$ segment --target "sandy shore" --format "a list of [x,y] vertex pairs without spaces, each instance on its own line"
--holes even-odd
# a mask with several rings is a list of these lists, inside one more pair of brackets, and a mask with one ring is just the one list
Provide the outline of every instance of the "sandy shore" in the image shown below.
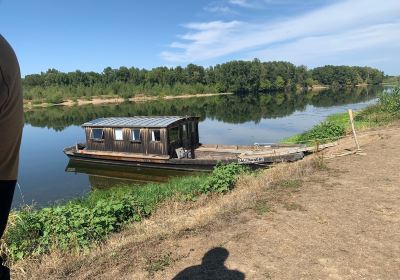
[[[109,104],[122,103],[128,100],[120,97],[106,97],[108,98],[100,97],[94,97],[90,100],[82,99],[77,99],[76,101],[69,99],[61,103],[57,104],[46,103],[34,104],[29,101],[24,101],[25,107],[31,108],[36,107],[61,106],[77,106],[86,105],[93,104],[91,105]],[[131,102],[144,102],[158,100],[165,100],[180,99],[193,98],[206,97],[227,95],[231,95],[234,93],[209,93],[205,94],[194,94],[188,95],[190,94],[171,96],[153,96],[139,95],[128,99]]]

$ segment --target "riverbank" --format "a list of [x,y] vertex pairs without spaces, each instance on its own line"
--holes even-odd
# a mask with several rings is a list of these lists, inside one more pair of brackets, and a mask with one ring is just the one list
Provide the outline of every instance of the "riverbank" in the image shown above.
[[6,254],[10,262],[33,257],[40,257],[44,254],[57,250],[68,252],[86,250],[105,240],[109,234],[120,231],[125,225],[134,222],[139,222],[150,216],[159,205],[166,200],[173,199],[178,201],[195,200],[202,195],[206,196],[213,193],[226,193],[233,187],[238,175],[246,171],[246,167],[236,164],[217,166],[211,174],[184,177],[171,179],[166,183],[149,183],[145,185],[133,187],[126,187],[122,186],[105,190],[94,190],[88,196],[62,204],[38,209],[27,207],[11,212],[9,226],[5,234],[1,254]]
[[[106,242],[97,247],[81,252],[68,252],[61,250],[51,250],[51,255],[45,255],[41,262],[33,261],[29,258],[16,263],[14,268],[17,272],[21,268],[33,275],[47,275],[51,278],[71,277],[80,279],[91,278],[98,276],[124,278],[128,278],[135,274],[137,279],[151,278],[155,275],[160,278],[163,274],[161,271],[173,266],[181,259],[164,249],[183,235],[201,232],[206,235],[211,233],[215,224],[233,220],[240,223],[236,218],[251,210],[261,214],[271,212],[274,204],[284,200],[287,190],[296,190],[302,185],[302,181],[320,171],[325,171],[324,157],[318,156],[293,164],[286,164],[254,174],[242,174],[237,182],[233,191],[229,191],[224,195],[215,195],[215,191],[206,191],[206,195],[191,197],[184,200],[177,200],[172,197],[159,201],[156,208],[152,208],[151,217],[143,215],[143,222],[125,225],[123,231],[115,236],[107,234]],[[387,125],[395,121],[396,117],[389,113],[392,104],[399,104],[392,100],[386,104],[382,98],[379,107],[375,106],[361,112],[372,124]],[[383,129],[359,133],[362,144],[381,139],[379,135],[391,131],[398,131],[398,124],[388,130]],[[341,155],[349,149],[354,149],[354,143],[350,137],[341,139],[338,147],[329,151],[325,156],[330,158]],[[135,266],[131,267],[117,256],[126,256],[130,263],[134,260]],[[61,228],[61,232],[75,240],[76,231],[68,231],[63,233]],[[270,197],[263,198],[262,193],[271,190]],[[295,210],[300,206],[288,204],[288,208]],[[106,198],[102,209],[110,203]],[[221,173],[218,181],[222,178],[230,178]],[[201,190],[198,183],[194,185],[197,191]],[[152,248],[156,248],[161,251],[157,253]],[[101,230],[107,228],[100,224]],[[259,195],[264,199],[259,202]],[[344,120],[338,117],[338,122]],[[135,198],[127,201],[137,201]],[[21,234],[25,239],[27,234]],[[112,271],[117,273],[108,275]],[[23,273],[18,276],[24,278]],[[395,112],[397,107],[392,107]],[[195,235],[199,238],[204,237]],[[121,237],[126,239],[117,239]]]
[[[71,99],[72,98],[64,99],[60,96],[56,102],[43,101],[39,100],[30,100],[24,99],[24,105],[25,109],[42,108],[46,107],[59,106],[75,106],[90,105],[113,104],[117,104],[129,101],[130,102],[144,102],[158,100],[166,100],[181,99],[196,98],[217,96],[232,95],[235,93],[231,92],[223,92],[221,93],[206,93],[190,94],[168,95],[151,95],[139,94],[132,97],[122,97],[119,95],[108,95],[84,97],[77,98]],[[315,92],[319,92],[333,88],[338,89],[344,89],[365,88],[371,86],[371,84],[367,84],[358,84],[352,87],[334,87],[327,85],[318,84],[305,88],[297,88],[298,92],[304,91]],[[273,91],[272,93],[277,93]]]
[[[384,92],[379,97],[379,102],[360,111],[354,113],[354,122],[356,130],[361,130],[383,126],[387,125],[400,118],[400,88],[396,88],[391,92]],[[282,143],[290,144],[293,143],[311,145],[316,145],[339,140],[352,132],[348,113],[340,113],[328,116],[325,121],[315,126],[310,130],[283,140]]]
[[202,257],[213,248],[222,247],[230,253],[224,269],[238,270],[251,279],[292,279],[301,274],[307,279],[352,278],[360,275],[367,278],[393,279],[400,273],[398,260],[394,257],[400,253],[394,244],[400,242],[398,235],[392,235],[400,230],[400,209],[398,205],[400,178],[393,170],[399,170],[399,151],[391,145],[400,141],[400,124],[396,122],[388,127],[362,131],[358,133],[363,155],[340,156],[355,146],[351,137],[341,139],[338,145],[323,154],[291,164],[284,164],[252,175],[245,174],[240,176],[234,190],[224,195],[202,196],[197,202],[169,200],[164,202],[148,219],[127,226],[122,232],[110,236],[106,242],[95,249],[81,253],[66,253],[54,251],[40,261],[28,260],[17,263],[14,267],[15,279],[95,279],[170,279],[190,266],[200,265]]
[[90,99],[81,99],[79,98],[74,100],[70,99],[65,100],[59,103],[48,103],[44,102],[40,103],[35,103],[31,101],[24,100],[24,105],[25,109],[29,109],[41,107],[58,106],[73,106],[90,105],[113,104],[122,103],[127,101],[132,102],[144,102],[158,100],[165,100],[180,99],[195,98],[216,96],[231,95],[234,93],[217,93],[197,94],[177,95],[157,96],[153,96],[139,95],[129,98],[124,98],[117,96],[109,96],[97,97],[95,96]]

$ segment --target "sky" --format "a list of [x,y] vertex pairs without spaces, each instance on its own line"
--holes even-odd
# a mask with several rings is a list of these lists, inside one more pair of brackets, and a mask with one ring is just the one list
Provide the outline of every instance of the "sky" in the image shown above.
[[66,72],[76,70],[101,72],[106,66],[117,68],[121,66],[145,68],[149,69],[159,66],[184,66],[190,63],[208,66],[232,60],[251,60],[258,57],[261,61],[283,60],[312,68],[328,64],[370,66],[375,67],[390,75],[400,75],[400,0],[252,0],[149,0],[143,1],[113,0],[0,0],[0,33],[8,40],[15,50],[20,62],[22,75],[37,73],[53,68]]

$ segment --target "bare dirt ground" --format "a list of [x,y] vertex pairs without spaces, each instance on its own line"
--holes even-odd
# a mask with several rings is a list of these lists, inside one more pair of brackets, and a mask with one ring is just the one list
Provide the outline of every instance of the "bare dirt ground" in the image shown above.
[[[146,229],[130,229],[118,235],[102,249],[92,254],[69,259],[53,257],[46,260],[31,272],[26,272],[22,278],[61,279],[175,279],[203,279],[400,279],[400,153],[400,124],[359,134],[363,154],[336,157],[322,161],[318,158],[313,160],[313,168],[305,167],[304,163],[299,163],[295,172],[289,166],[281,168],[280,175],[275,178],[269,173],[258,181],[238,188],[237,192],[211,201],[197,202],[198,206],[169,211],[178,213],[173,222],[165,220],[168,213],[157,213],[153,221],[149,221]],[[325,157],[337,156],[354,147],[352,138],[344,139],[337,147],[325,152]],[[137,236],[146,231],[160,231],[159,235],[139,242],[130,238],[134,231]],[[217,207],[226,209],[216,211]],[[301,168],[309,170],[303,172]]]
[[188,236],[177,241],[175,252],[186,257],[176,262],[173,266],[158,274],[154,279],[170,279],[187,267],[200,264],[204,254],[213,247],[223,247],[230,252],[226,264],[227,268],[240,271],[246,275],[246,279],[400,279],[400,150],[397,146],[400,142],[400,130],[382,132],[369,139],[361,137],[362,148],[365,155],[355,155],[335,158],[327,162],[327,170],[318,172],[305,178],[298,192],[294,192],[288,200],[273,208],[273,212],[260,215],[252,211],[244,212],[221,228],[204,234]]

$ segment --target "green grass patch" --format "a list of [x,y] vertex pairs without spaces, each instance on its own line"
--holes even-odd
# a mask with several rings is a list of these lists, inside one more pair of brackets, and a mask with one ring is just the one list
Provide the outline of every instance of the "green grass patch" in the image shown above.
[[14,213],[4,239],[7,249],[7,258],[13,261],[32,256],[39,256],[54,250],[81,250],[89,248],[94,244],[101,242],[111,233],[120,231],[126,223],[137,222],[151,215],[158,205],[169,198],[180,200],[195,200],[198,196],[213,193],[225,193],[233,188],[239,174],[245,170],[242,166],[235,164],[217,166],[212,173],[208,175],[195,176],[171,179],[168,183],[152,183],[139,187],[124,187],[93,191],[87,196],[81,199],[74,200],[62,205],[57,205],[40,209],[25,208]]

